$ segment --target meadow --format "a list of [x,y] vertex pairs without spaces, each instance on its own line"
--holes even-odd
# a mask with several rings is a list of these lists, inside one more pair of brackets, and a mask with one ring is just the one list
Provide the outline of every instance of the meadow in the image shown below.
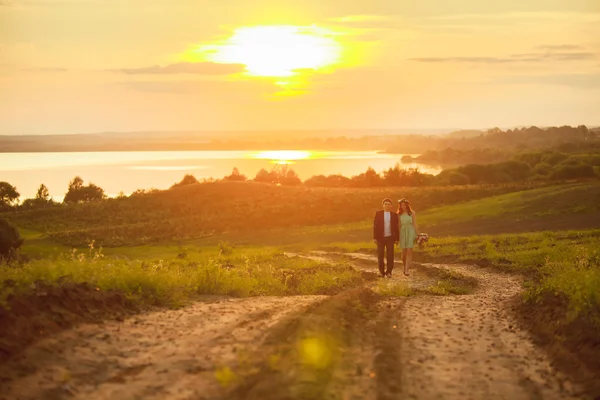
[[292,234],[298,227],[353,223],[371,218],[375,210],[379,208],[383,198],[390,196],[394,201],[402,197],[409,198],[420,210],[545,186],[541,184],[529,182],[507,184],[446,187],[348,189],[324,188],[314,188],[302,186],[280,186],[251,182],[217,182],[182,186],[167,190],[93,202],[59,206],[33,210],[21,210],[3,213],[2,217],[20,228],[42,233],[54,242],[76,247],[84,247],[93,240],[102,247],[115,247],[180,241],[246,232],[251,234],[276,229],[286,229]]
[[[223,182],[182,186],[170,190],[90,203],[59,206],[46,209],[15,211],[1,215],[18,227],[25,240],[20,263],[0,268],[0,320],[3,326],[25,326],[11,337],[20,345],[0,344],[0,353],[8,354],[51,330],[45,322],[39,322],[42,334],[23,335],[28,323],[16,320],[14,310],[27,309],[27,320],[37,322],[36,307],[64,307],[80,317],[62,317],[56,329],[91,312],[101,316],[114,311],[109,300],[118,294],[120,308],[179,307],[205,295],[246,296],[273,295],[283,296],[344,293],[372,281],[376,274],[355,270],[343,258],[334,264],[286,256],[285,252],[305,252],[314,250],[375,255],[371,237],[372,215],[384,197],[409,197],[417,211],[420,228],[431,235],[429,243],[415,251],[416,268],[428,268],[422,263],[465,263],[526,276],[526,290],[516,306],[523,316],[533,315],[537,333],[552,327],[548,337],[560,336],[576,350],[582,336],[591,337],[600,331],[600,204],[600,181],[590,181],[556,185],[521,184],[415,188],[331,189],[280,186],[245,182]],[[458,275],[440,274],[438,284],[419,294],[401,285],[377,284],[373,289],[382,296],[450,295],[471,293],[478,286]]]

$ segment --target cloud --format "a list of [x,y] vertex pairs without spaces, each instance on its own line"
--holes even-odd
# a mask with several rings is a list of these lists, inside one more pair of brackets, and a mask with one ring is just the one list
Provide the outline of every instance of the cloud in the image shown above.
[[[428,63],[443,63],[447,62],[466,63],[500,63],[511,62],[511,60],[507,59],[491,57],[422,57],[418,58],[411,58],[407,60]],[[513,63],[516,60],[512,60]]]
[[532,63],[554,61],[577,61],[590,60],[596,58],[597,54],[589,52],[578,52],[574,53],[564,52],[552,53],[531,53],[513,54],[506,57],[430,57],[410,58],[407,60],[412,61],[430,63],[438,63],[455,62],[453,63],[492,64],[519,63]]
[[13,7],[50,7],[64,5],[72,6],[87,5],[93,4],[100,5],[104,4],[104,0],[11,0],[0,0],[0,6]]
[[68,70],[67,68],[61,67],[34,67],[30,68],[22,68],[21,71],[28,72],[67,72]]
[[540,84],[558,86],[564,86],[583,89],[600,89],[600,73],[591,73],[587,74],[564,74],[542,75],[520,75],[501,78],[493,81],[493,83],[510,84]]
[[541,45],[536,47],[536,49],[543,50],[551,51],[558,50],[568,51],[573,50],[580,50],[584,49],[582,47],[577,45],[564,44],[562,45]]
[[329,20],[333,22],[353,24],[354,23],[373,22],[384,21],[389,20],[394,18],[394,16],[369,15],[368,15],[350,15],[341,17],[332,18]]
[[156,66],[137,68],[126,68],[117,70],[115,71],[131,75],[144,74],[187,74],[210,75],[225,75],[239,73],[245,71],[245,66],[242,64],[222,64],[209,62],[189,63],[188,61],[164,66]]
[[242,96],[249,93],[259,94],[273,91],[273,86],[271,83],[259,81],[225,81],[206,80],[202,81],[131,81],[118,83],[116,85],[139,92],[159,94],[177,94],[208,95],[218,97],[231,97]]

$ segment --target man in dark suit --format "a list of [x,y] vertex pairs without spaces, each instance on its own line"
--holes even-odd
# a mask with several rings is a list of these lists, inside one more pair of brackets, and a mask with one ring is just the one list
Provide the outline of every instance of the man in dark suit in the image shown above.
[[[378,265],[380,273],[379,277],[387,277],[391,278],[394,265],[394,245],[399,243],[399,218],[397,213],[391,211],[392,207],[392,202],[388,197],[382,201],[383,209],[376,212],[373,225],[373,238],[374,242],[377,246],[378,261]],[[384,267],[384,254],[386,255],[387,263],[387,271]]]

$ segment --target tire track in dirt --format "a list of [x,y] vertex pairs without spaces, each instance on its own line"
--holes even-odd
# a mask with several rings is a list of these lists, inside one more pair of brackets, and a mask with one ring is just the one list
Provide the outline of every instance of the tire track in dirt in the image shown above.
[[[358,288],[333,296],[322,302],[311,306],[301,314],[291,316],[277,327],[272,330],[261,349],[262,361],[258,363],[256,372],[244,377],[243,382],[219,399],[260,400],[340,399],[349,400],[373,399],[376,391],[376,374],[372,366],[374,326],[377,320],[376,306],[379,300],[377,295],[367,288]],[[274,358],[277,362],[271,363]]]
[[[413,399],[418,400],[441,399],[572,399],[585,398],[581,389],[570,383],[567,377],[555,370],[546,354],[534,345],[528,333],[518,329],[511,302],[522,290],[522,279],[518,276],[473,266],[426,264],[426,268],[449,269],[478,280],[479,287],[474,294],[442,296],[419,295],[402,300],[392,299],[381,301],[378,319],[374,363],[378,375],[377,399]],[[377,258],[360,254],[360,260],[370,260],[375,271]],[[323,259],[328,258],[327,254],[319,253]],[[340,255],[332,254],[330,259],[335,259]]]
[[[258,349],[269,331],[288,315],[301,312],[308,305],[322,301],[326,296],[296,296],[292,297],[258,297],[242,299],[219,298],[197,303],[179,310],[168,310],[149,313],[128,319],[123,322],[108,322],[102,325],[83,325],[38,342],[0,368],[0,399],[12,400],[55,399],[207,399],[216,397],[222,390],[219,383],[228,384],[232,376],[225,367],[233,369],[242,365],[252,365],[252,360],[247,356]],[[222,370],[220,382],[214,375]]]

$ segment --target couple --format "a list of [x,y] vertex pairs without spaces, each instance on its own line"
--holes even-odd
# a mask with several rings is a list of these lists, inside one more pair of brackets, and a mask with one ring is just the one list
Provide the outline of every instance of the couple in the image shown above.
[[[379,277],[386,277],[391,278],[394,265],[394,245],[399,244],[402,251],[402,257],[404,269],[404,275],[408,276],[412,261],[412,249],[417,236],[418,231],[415,212],[411,208],[409,201],[405,199],[398,200],[398,212],[392,212],[392,200],[388,198],[383,200],[383,210],[376,211],[373,227],[373,241],[377,245],[378,263],[380,273]],[[384,254],[386,255],[387,263],[387,272],[384,268]]]

